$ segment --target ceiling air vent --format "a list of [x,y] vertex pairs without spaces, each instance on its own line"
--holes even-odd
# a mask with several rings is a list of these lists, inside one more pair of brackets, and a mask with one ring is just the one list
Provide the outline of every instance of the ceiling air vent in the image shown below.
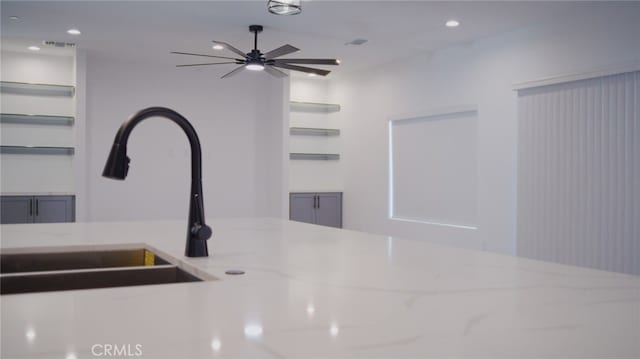
[[76,46],[76,44],[74,43],[65,42],[55,41],[45,41],[47,40],[43,41],[43,45],[51,47],[62,48],[72,48]]
[[344,45],[348,45],[347,46],[351,45],[358,46],[363,44],[367,42],[369,40],[361,38],[357,38],[353,40],[345,43]]

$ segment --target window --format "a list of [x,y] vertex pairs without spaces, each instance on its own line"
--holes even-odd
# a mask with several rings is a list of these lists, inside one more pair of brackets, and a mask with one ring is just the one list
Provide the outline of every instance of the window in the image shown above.
[[389,121],[389,217],[393,219],[476,229],[477,218],[477,158],[476,154],[477,138],[477,109],[469,108]]
[[517,255],[543,260],[635,274],[640,274],[640,226],[638,221],[640,210],[640,190],[638,185],[640,178],[640,71],[522,89],[518,93],[519,120],[518,157],[518,222]]

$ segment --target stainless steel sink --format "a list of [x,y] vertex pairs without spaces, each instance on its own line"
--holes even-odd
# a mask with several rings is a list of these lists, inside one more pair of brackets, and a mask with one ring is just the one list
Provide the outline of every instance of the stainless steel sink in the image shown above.
[[136,248],[134,249],[107,249],[91,251],[70,251],[37,253],[39,252],[22,253],[0,254],[0,273],[32,272],[83,269],[139,266],[162,265],[170,264],[168,262],[151,251],[144,248]]
[[179,268],[186,266],[165,254],[158,255],[156,250],[152,250],[147,247],[128,248],[106,247],[93,250],[71,250],[63,248],[52,249],[28,249],[23,252],[12,250],[8,253],[1,253],[0,294],[11,294],[103,288],[200,281],[217,279],[204,273],[194,274],[194,269]]

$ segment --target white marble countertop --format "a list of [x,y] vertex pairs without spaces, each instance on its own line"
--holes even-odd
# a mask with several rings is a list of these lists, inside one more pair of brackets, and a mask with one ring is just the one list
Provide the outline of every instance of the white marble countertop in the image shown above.
[[[146,243],[219,278],[217,281],[1,296],[2,358],[94,358],[91,348],[98,344],[98,355],[106,344],[130,347],[131,358],[140,352],[143,358],[213,358],[218,357],[263,358],[364,358],[470,357],[481,358],[640,358],[640,277],[553,264],[487,253],[438,246],[422,241],[412,241],[273,219],[213,219],[214,236],[209,242],[210,258],[184,258],[185,221],[8,225],[1,226],[2,248],[127,243]],[[228,276],[223,273],[230,268],[247,271],[244,276]]]

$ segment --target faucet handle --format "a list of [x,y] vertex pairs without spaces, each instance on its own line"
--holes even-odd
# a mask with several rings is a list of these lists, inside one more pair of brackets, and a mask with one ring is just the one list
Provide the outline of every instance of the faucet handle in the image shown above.
[[191,233],[194,238],[200,240],[205,240],[209,239],[212,235],[212,231],[211,227],[210,227],[205,224],[202,225],[198,224],[194,224],[191,229]]

